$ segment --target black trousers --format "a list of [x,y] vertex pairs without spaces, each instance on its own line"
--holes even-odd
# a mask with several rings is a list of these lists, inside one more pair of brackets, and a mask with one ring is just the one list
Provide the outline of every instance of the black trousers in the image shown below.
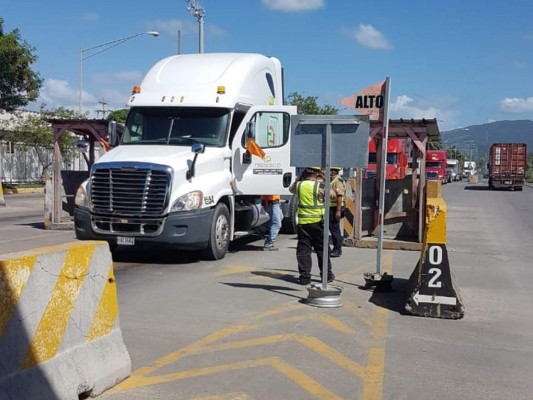
[[[324,249],[323,244],[323,237],[324,231],[323,222],[318,222],[320,223],[297,225],[297,236],[298,240],[296,254],[300,277],[304,279],[311,279],[312,259],[312,250],[314,249],[317,255],[319,268],[322,276],[323,266],[323,253]],[[328,264],[328,278],[333,277],[331,262],[329,256],[329,247],[327,260]]]
[[329,218],[329,230],[332,239],[333,251],[337,251],[341,252],[342,250],[343,236],[341,232],[340,225],[340,220],[335,219],[336,207],[330,207]]

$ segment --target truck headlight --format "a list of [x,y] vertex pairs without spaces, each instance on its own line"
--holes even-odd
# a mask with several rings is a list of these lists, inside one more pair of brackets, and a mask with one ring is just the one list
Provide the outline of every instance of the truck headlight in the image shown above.
[[75,198],[75,205],[76,205],[83,208],[89,208],[89,198],[87,193],[85,189],[82,184],[77,190]]
[[184,211],[195,210],[200,208],[202,204],[203,198],[203,193],[200,191],[194,191],[183,195],[178,198],[173,204],[170,210],[170,212]]

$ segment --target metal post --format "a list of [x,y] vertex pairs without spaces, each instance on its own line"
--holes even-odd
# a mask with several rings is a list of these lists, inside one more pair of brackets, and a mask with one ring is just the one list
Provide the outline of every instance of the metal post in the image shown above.
[[322,288],[324,291],[327,287],[328,276],[329,270],[328,271],[329,249],[329,221],[330,219],[329,210],[331,198],[330,193],[330,172],[331,162],[330,158],[331,148],[331,139],[332,129],[331,124],[327,123],[326,128],[325,155],[325,192],[324,205],[325,209],[324,216],[323,241],[322,270]]
[[376,273],[381,274],[382,268],[382,261],[384,221],[385,186],[386,178],[387,148],[388,138],[389,116],[388,108],[390,92],[390,78],[386,77],[386,81],[385,96],[382,137],[381,146],[380,182],[379,198],[378,227],[377,259]]

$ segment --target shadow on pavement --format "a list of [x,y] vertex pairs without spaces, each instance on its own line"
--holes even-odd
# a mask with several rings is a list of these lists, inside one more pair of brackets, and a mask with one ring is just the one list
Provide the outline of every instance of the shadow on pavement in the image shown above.
[[464,190],[477,191],[488,191],[490,190],[488,186],[489,185],[476,185],[474,186],[466,186],[465,185]]
[[385,289],[371,288],[366,290],[364,286],[360,286],[361,290],[373,291],[369,301],[375,305],[406,316],[405,307],[409,286],[409,280],[402,278],[394,278],[391,285],[393,289]]

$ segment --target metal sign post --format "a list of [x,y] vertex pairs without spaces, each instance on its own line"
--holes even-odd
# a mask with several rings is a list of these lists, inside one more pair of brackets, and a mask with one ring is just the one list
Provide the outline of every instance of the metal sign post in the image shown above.
[[[329,208],[331,198],[330,193],[330,174],[332,161],[337,166],[346,168],[361,167],[366,167],[368,160],[368,138],[370,125],[367,118],[355,116],[324,116],[298,115],[291,118],[291,166],[304,167],[319,165],[326,171],[324,205]],[[307,303],[314,306],[323,307],[338,307],[342,306],[340,299],[342,287],[328,284],[329,236],[329,209],[324,214],[324,224],[322,266],[322,281],[320,285],[311,283],[307,288],[309,293]]]

